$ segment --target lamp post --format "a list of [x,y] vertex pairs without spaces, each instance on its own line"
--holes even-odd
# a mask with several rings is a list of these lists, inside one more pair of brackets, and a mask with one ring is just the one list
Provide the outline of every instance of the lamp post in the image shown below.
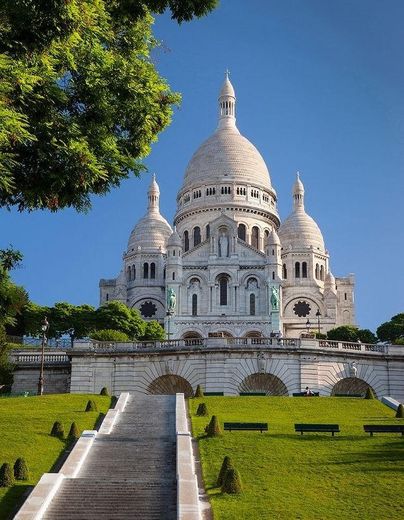
[[310,334],[310,331],[311,323],[309,319],[307,319],[306,324],[307,333]]
[[45,351],[45,347],[47,340],[46,332],[47,333],[49,329],[49,323],[47,319],[47,317],[45,317],[43,323],[41,327],[42,334],[41,355],[41,359],[40,374],[38,384],[38,395],[43,395],[44,389],[44,363]]
[[321,326],[320,321],[321,313],[319,309],[318,309],[316,313],[316,316],[318,320],[318,332],[320,335],[321,331]]

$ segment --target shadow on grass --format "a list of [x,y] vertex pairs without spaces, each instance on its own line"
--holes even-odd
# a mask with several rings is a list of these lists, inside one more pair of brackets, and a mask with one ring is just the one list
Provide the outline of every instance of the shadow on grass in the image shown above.
[[0,501],[0,520],[11,520],[16,514],[29,494],[35,486],[25,484],[13,485],[15,486],[10,487]]

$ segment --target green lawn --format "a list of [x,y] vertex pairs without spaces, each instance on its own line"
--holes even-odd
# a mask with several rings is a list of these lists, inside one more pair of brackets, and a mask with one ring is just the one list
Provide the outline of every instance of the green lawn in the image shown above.
[[[6,519],[29,485],[35,484],[44,472],[49,472],[67,444],[62,441],[49,435],[52,425],[56,420],[60,420],[64,425],[67,434],[73,421],[77,423],[81,430],[93,428],[98,418],[100,413],[106,413],[111,404],[111,398],[91,395],[61,394],[63,395],[48,395],[40,397],[34,397],[0,398],[0,465],[7,461],[13,465],[17,457],[25,457],[30,473],[30,480],[26,482],[21,482],[10,488],[0,488],[0,520]],[[87,401],[90,397],[98,403],[99,412],[84,412]]]
[[[394,412],[376,400],[345,398],[240,397],[205,397],[189,400],[194,435],[198,437],[205,484],[210,495],[215,520],[265,520],[269,519],[340,520],[346,519],[375,520],[404,518],[404,438],[396,434],[376,434],[373,438],[363,432],[363,424],[397,423]],[[220,438],[205,438],[204,429],[210,418],[194,417],[197,405],[206,401],[210,415],[217,415],[220,421],[268,422],[270,430],[266,433],[254,432],[226,432]],[[224,455],[230,455],[241,476],[244,487],[243,494],[238,496],[224,495],[214,486]],[[294,423],[338,423],[342,432],[333,437],[329,434],[294,434]]]

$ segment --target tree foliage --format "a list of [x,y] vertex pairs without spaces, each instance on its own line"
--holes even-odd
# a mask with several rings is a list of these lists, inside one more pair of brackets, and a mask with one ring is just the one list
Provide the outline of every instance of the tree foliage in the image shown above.
[[145,168],[142,161],[160,132],[170,123],[173,107],[180,102],[180,96],[171,91],[166,81],[158,73],[149,54],[159,45],[152,33],[153,12],[160,13],[170,8],[173,18],[180,23],[206,14],[216,6],[216,0],[4,0],[0,4],[0,206],[16,206],[21,210],[46,209],[54,211],[70,206],[82,212],[90,208],[90,195],[106,193],[131,174],[139,175]]
[[152,321],[146,322],[143,336],[140,338],[142,341],[155,340],[164,340],[166,336],[164,328],[157,322],[157,321],[153,320]]
[[116,301],[109,301],[98,308],[95,312],[95,328],[110,329],[118,330],[124,332],[131,338],[140,338],[144,335],[145,329],[145,323],[136,309],[130,309],[123,303]]
[[122,342],[126,342],[130,341],[129,336],[125,333],[118,330],[108,329],[103,329],[101,330],[93,331],[90,335],[91,339],[98,341],[105,341]]
[[399,313],[391,318],[391,320],[380,325],[377,329],[377,334],[378,338],[382,341],[390,341],[394,343],[397,339],[404,336],[404,313]]
[[376,343],[377,339],[373,332],[368,329],[359,329],[353,326],[341,326],[330,330],[327,334],[327,339],[338,341],[355,342],[359,341],[365,343]]
[[4,250],[0,250],[0,329],[4,330],[6,326],[15,324],[17,315],[18,315],[28,300],[28,296],[25,290],[21,287],[13,283],[8,272],[13,268],[17,267],[22,258],[21,253],[10,248]]

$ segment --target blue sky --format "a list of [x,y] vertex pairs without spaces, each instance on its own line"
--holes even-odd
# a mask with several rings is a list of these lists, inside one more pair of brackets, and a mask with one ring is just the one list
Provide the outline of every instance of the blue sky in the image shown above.
[[[156,20],[155,31],[163,46],[153,55],[159,71],[183,97],[181,107],[175,111],[172,124],[160,137],[146,163],[150,172],[155,172],[161,189],[161,211],[171,223],[175,210],[175,199],[189,159],[200,143],[214,131],[217,121],[217,98],[225,69],[229,68],[237,97],[237,120],[240,131],[257,146],[270,170],[272,183],[277,192],[280,215],[283,220],[291,210],[291,190],[296,170],[300,171],[306,190],[306,210],[319,224],[331,257],[331,268],[336,277],[355,272],[357,321],[361,327],[374,329],[393,315],[404,311],[404,219],[403,214],[404,175],[404,2],[400,0],[340,0],[336,2],[314,0],[222,0],[218,9],[206,18],[179,26],[164,15]],[[13,273],[14,280],[26,287],[33,301],[45,305],[60,301],[98,305],[98,278],[115,277],[121,268],[121,260],[131,229],[145,212],[147,187],[151,176],[147,174],[141,179],[130,179],[105,197],[93,199],[93,210],[85,215],[69,210],[56,214],[45,212],[23,213],[0,210],[1,232],[0,248],[11,244],[25,254],[22,267]]]

